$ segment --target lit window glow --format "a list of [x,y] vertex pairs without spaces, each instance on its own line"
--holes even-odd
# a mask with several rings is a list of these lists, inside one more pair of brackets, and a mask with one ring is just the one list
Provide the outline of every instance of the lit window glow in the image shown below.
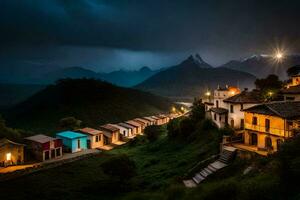
[[7,153],[6,155],[6,159],[7,161],[11,161],[11,153]]

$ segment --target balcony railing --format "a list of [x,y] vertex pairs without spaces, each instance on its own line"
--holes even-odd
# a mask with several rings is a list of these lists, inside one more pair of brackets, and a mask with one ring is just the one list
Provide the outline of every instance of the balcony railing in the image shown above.
[[249,123],[245,123],[245,129],[253,130],[255,131],[268,133],[276,135],[288,137],[290,136],[292,132],[291,130],[287,130],[281,129],[270,127],[255,125]]

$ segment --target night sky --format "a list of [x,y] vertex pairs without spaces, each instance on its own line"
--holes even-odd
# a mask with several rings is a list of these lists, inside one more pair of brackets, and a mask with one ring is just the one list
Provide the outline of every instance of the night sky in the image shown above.
[[268,54],[277,46],[284,48],[290,53],[300,53],[300,1],[292,0],[288,1],[264,0],[226,0],[222,1],[212,0],[180,0],[131,0],[0,0],[0,38],[1,42],[0,53],[0,63],[2,68],[4,61],[18,60],[35,63],[55,64],[63,66],[82,66],[99,71],[109,71],[121,68],[134,69],[146,65],[152,68],[164,67],[175,64],[190,54],[198,52],[206,61],[215,66],[222,64],[231,59],[238,59],[255,54],[263,53]]

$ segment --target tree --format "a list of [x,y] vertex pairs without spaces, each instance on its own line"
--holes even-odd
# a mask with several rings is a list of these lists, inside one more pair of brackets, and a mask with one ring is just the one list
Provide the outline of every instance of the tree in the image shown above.
[[183,118],[185,119],[181,120],[180,125],[180,136],[184,138],[185,138],[191,135],[195,130],[195,124],[193,120],[189,118]]
[[190,118],[196,123],[204,119],[205,117],[205,105],[201,102],[203,101],[195,99],[193,103],[192,109],[191,112]]
[[144,131],[144,133],[147,139],[151,142],[156,141],[163,132],[163,128],[162,130],[161,126],[153,125],[151,126],[147,126]]
[[82,121],[77,119],[74,117],[68,117],[61,119],[59,123],[59,125],[60,129],[67,130],[75,130],[80,128],[81,126]]
[[300,65],[296,65],[292,67],[290,67],[287,71],[287,75],[290,77],[294,75],[298,75],[300,71]]
[[256,79],[255,84],[257,89],[259,89],[260,93],[263,98],[267,100],[271,100],[277,97],[277,95],[278,91],[282,88],[283,84],[283,82],[279,80],[278,76],[273,74],[272,74],[263,79]]
[[1,115],[0,116],[0,138],[5,138],[10,139],[16,141],[22,140],[21,139],[21,133],[16,129],[11,128],[7,127],[4,119],[3,119]]
[[180,133],[180,120],[179,118],[175,118],[175,119],[170,120],[168,124],[167,123],[168,137],[171,138],[176,138]]
[[261,90],[262,91],[278,90],[282,88],[283,82],[278,79],[280,78],[276,75],[272,74],[262,79],[256,79],[255,84],[257,89]]

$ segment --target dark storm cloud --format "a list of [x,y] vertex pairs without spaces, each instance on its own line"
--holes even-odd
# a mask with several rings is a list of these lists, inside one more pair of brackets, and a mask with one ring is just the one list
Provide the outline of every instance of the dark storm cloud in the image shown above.
[[58,46],[74,46],[78,48],[82,47],[124,49],[137,51],[170,52],[189,52],[198,51],[210,58],[218,57],[220,62],[230,58],[244,56],[251,52],[255,53],[266,51],[276,41],[284,40],[293,51],[300,51],[299,46],[300,31],[299,27],[300,11],[300,2],[295,0],[286,1],[262,0],[226,0],[222,1],[212,0],[142,0],[6,0],[1,0],[0,5],[0,31],[1,54],[5,54],[8,48],[15,49],[21,46],[41,46],[48,50]]

